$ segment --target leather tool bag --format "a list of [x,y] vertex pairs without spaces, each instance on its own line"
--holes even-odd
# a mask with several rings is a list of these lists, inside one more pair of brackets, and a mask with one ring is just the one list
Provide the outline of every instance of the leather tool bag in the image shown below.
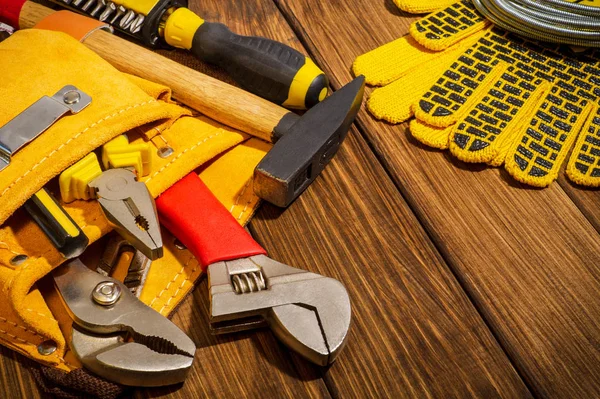
[[[193,116],[191,111],[172,102],[168,88],[119,72],[76,40],[64,33],[32,29],[17,32],[0,44],[0,126],[5,124],[43,96],[51,96],[66,85],[72,85],[92,97],[91,105],[79,113],[62,117],[47,130],[14,154],[8,167],[0,172],[0,287],[2,294],[0,305],[0,343],[44,365],[66,371],[81,367],[69,351],[56,318],[50,311],[35,283],[65,260],[41,230],[21,208],[25,201],[45,185],[58,196],[52,184],[62,171],[117,136],[126,133],[132,143],[150,142],[154,147],[151,173],[140,180],[145,182],[153,196],[157,196],[191,171],[201,169],[200,176],[225,206],[241,224],[245,224],[257,208],[258,198],[253,194],[252,177],[254,168],[271,146],[201,116]],[[201,272],[197,262],[187,250],[177,249],[170,233],[163,228],[164,257],[152,263],[140,300],[166,316],[171,312],[193,287]],[[111,230],[102,213],[97,201],[76,201],[63,206],[93,243]],[[38,349],[43,342],[57,347],[51,354]],[[171,155],[161,158],[158,150],[165,147],[173,148]]]

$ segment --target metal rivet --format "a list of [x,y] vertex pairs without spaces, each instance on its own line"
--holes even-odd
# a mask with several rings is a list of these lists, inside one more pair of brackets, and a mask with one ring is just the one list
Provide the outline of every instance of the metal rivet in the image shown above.
[[28,259],[28,256],[23,254],[20,254],[15,256],[10,260],[10,264],[13,266],[18,266],[20,265]]
[[75,104],[79,102],[81,98],[80,94],[76,91],[72,90],[67,92],[63,95],[63,101],[67,104]]
[[166,146],[159,149],[158,150],[158,156],[162,158],[167,158],[173,154],[174,152],[173,148],[169,147],[170,146]]
[[186,250],[187,248],[182,242],[177,239],[174,240],[174,245],[177,249],[182,250]]
[[45,356],[46,356],[50,355],[56,351],[57,347],[56,343],[52,340],[48,340],[43,342],[37,346],[37,349],[40,355]]
[[93,298],[95,302],[101,305],[106,306],[114,304],[121,296],[121,288],[115,283],[110,281],[106,281],[98,284],[95,288],[93,292]]

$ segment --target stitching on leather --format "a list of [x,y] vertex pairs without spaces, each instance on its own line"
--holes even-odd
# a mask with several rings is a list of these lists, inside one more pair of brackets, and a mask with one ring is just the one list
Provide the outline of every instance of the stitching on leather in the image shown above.
[[[0,333],[7,335],[10,338],[14,341],[24,344],[32,345],[37,347],[39,345],[31,342],[18,337],[4,330],[0,329]],[[65,364],[72,368],[77,368],[77,367],[69,363],[63,358],[58,354],[52,354],[51,356],[55,358],[61,363]],[[44,338],[45,337],[40,336],[43,340]]]
[[55,357],[61,362],[70,367],[74,369],[77,369],[81,367],[74,365],[69,362],[68,362],[62,357],[57,354],[53,356]]
[[[8,284],[9,291],[11,288],[12,290],[12,286],[16,278],[27,269],[30,264],[35,263],[32,261],[28,262],[27,262],[20,268],[19,272],[14,275],[10,280]],[[29,260],[33,260],[37,261],[39,258],[35,257],[37,258],[29,258]]]
[[57,358],[59,361],[60,362],[68,366],[73,369],[78,369],[82,367],[75,365],[65,360],[64,358],[57,354],[52,355]]
[[180,153],[174,158],[157,171],[145,181],[145,184],[149,182],[168,167],[170,166],[186,153],[194,149],[209,140],[221,134],[224,129],[219,129],[216,133],[212,135],[205,138],[191,147],[187,148]]
[[[177,278],[183,273],[185,269],[185,265],[184,265],[171,281],[167,284],[165,288],[158,293],[153,299],[149,305],[151,308],[155,302],[161,297],[166,290],[168,290],[171,284],[176,281]],[[189,261],[188,259],[188,264],[191,260],[191,257]]]
[[29,329],[23,326],[17,324],[5,318],[1,317],[0,316],[0,321],[21,329],[32,334],[41,338],[44,339],[44,337],[36,332]]
[[164,293],[166,291],[169,289],[171,284],[174,283],[185,270],[185,269],[195,257],[191,256],[190,257],[186,263],[174,277],[167,285],[164,289],[160,291],[160,293],[156,295],[156,296],[151,302],[149,305],[151,308],[153,305]]
[[2,333],[6,335],[16,341],[24,344],[37,345],[35,344],[20,338],[12,334],[11,334],[4,330],[0,329],[0,333]]
[[162,132],[159,128],[155,127],[154,128],[158,133],[158,135],[154,137],[156,137],[160,138],[164,143],[166,145],[168,145],[168,141],[166,140],[162,134]]
[[[248,187],[249,187],[253,180],[249,179],[237,197],[234,203],[231,207],[229,211],[232,215],[233,217],[233,212],[235,208],[235,207],[239,205],[239,201],[241,198],[245,193]],[[250,198],[245,204],[244,208],[243,209],[237,218],[236,218],[238,221],[242,219],[243,215],[245,214],[248,209],[248,206],[252,203],[252,199]]]
[[[21,329],[34,335],[35,336],[40,337],[42,341],[46,338],[34,331],[27,329],[27,328],[17,324],[2,317],[0,317],[0,321]],[[16,336],[4,330],[0,329],[0,333],[4,334],[15,341],[19,342],[23,344],[27,344],[32,345],[37,347],[38,344],[29,341]],[[55,357],[60,362],[69,365],[70,367],[74,367],[73,365],[69,364],[61,357],[57,354],[53,354],[52,357]]]
[[8,244],[0,241],[0,245],[4,245],[6,247],[4,248],[0,248],[8,251],[15,255],[20,255],[20,254],[12,250]]
[[151,129],[157,132],[152,138],[149,138],[147,134],[143,134],[146,139],[156,145],[153,141],[154,139],[159,138],[163,141],[164,145],[168,145],[168,141],[164,138],[162,134],[162,130],[157,127],[154,127]]
[[252,199],[251,199],[247,201],[245,206],[241,213],[239,215],[237,219],[240,220],[241,220],[243,215],[245,214],[247,210],[249,205],[252,203]]
[[27,308],[26,311],[28,311],[37,315],[51,320],[56,321],[56,319],[48,315],[46,315],[42,313],[36,311],[30,308]]
[[[198,269],[200,263],[196,262],[196,266],[191,272],[187,278],[182,282],[175,292],[167,301],[161,308],[158,313],[162,313],[163,310],[170,305],[171,300],[176,297],[186,283],[191,280],[191,278]],[[187,266],[189,265],[189,261],[186,265]],[[196,259],[192,257],[191,259]]]
[[151,103],[155,102],[157,101],[153,99],[148,101],[131,106],[120,110],[110,115],[109,115],[90,125],[82,131],[72,137],[49,154],[43,158],[30,169],[23,175],[17,179],[12,183],[0,194],[0,199],[16,184],[43,163],[63,148],[68,145],[74,140],[78,138],[88,130],[105,121],[117,115],[127,111],[131,109]]
[[247,188],[250,184],[251,180],[248,180],[240,192],[235,201],[232,205],[229,211],[231,213],[233,213],[233,211],[235,208],[239,203],[240,198],[242,197],[245,192]]

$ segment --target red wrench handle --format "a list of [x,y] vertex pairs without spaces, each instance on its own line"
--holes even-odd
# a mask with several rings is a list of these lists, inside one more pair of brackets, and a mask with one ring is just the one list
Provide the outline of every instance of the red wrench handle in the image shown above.
[[156,201],[160,222],[192,252],[204,269],[215,262],[238,259],[267,253],[264,249],[253,239],[217,199],[195,173],[190,173],[162,194]]

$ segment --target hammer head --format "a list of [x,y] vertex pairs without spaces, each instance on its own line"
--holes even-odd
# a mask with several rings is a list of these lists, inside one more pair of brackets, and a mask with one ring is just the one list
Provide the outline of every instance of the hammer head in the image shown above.
[[254,174],[254,190],[258,196],[277,206],[286,207],[311,184],[333,157],[346,137],[350,127],[360,107],[363,97],[365,81],[363,76],[359,76],[300,117],[284,132],[279,132],[282,136],[256,168]]

